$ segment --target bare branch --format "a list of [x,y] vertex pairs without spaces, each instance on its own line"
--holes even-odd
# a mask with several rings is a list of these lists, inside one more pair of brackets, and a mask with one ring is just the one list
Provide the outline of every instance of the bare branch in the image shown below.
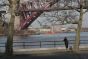
[[77,0],[78,4],[79,5],[80,5],[80,1],[78,0]]
[[8,0],[10,4],[12,4],[12,0]]
[[74,9],[78,12],[80,12],[80,10],[78,9]]
[[84,15],[87,11],[88,13],[88,9],[84,12],[83,13]]

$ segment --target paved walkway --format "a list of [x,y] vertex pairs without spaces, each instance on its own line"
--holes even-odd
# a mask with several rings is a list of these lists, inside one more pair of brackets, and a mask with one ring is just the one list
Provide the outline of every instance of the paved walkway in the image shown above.
[[48,53],[50,54],[45,53],[41,54],[25,54],[21,55],[23,54],[18,55],[14,55],[13,57],[8,58],[4,56],[1,56],[0,59],[88,59],[88,53],[80,53],[78,54],[70,52],[56,52],[52,53]]
[[[61,48],[59,47],[55,47],[57,48],[37,48],[25,49],[14,49],[14,54],[37,54],[44,53],[48,53],[61,52],[66,52],[66,51],[65,47]],[[88,51],[88,48],[85,48],[81,47],[80,50],[80,52]]]
[[[4,56],[0,56],[0,59],[88,59],[88,49],[84,48],[86,49],[82,49],[81,48],[80,53],[74,53],[71,51],[66,51],[65,49],[51,48],[46,49],[42,48],[43,49],[36,49],[38,50],[34,49],[26,50],[22,49],[24,50],[20,50],[17,52],[15,52],[13,56],[9,58],[8,58]],[[22,51],[23,51],[23,52],[22,53]],[[19,54],[19,52],[20,52],[20,53]]]

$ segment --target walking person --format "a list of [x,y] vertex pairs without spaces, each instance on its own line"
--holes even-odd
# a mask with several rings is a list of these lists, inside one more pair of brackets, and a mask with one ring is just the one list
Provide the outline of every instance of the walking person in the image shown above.
[[65,47],[67,51],[68,49],[68,40],[66,36],[63,41],[64,41]]

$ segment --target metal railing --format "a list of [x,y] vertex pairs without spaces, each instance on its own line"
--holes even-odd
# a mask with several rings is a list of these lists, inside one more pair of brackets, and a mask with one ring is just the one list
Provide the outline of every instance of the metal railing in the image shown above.
[[[21,47],[25,48],[30,47],[36,47],[41,48],[45,46],[49,46],[48,47],[50,46],[55,47],[60,46],[64,46],[64,41],[34,41],[30,42],[13,42],[13,46],[14,48],[17,47]],[[88,44],[88,40],[82,40],[81,39],[80,44]],[[5,47],[5,42],[1,42],[3,43],[0,43],[0,47]],[[74,44],[74,40],[69,40],[69,44]]]
[[46,46],[50,47],[48,46],[56,47],[58,45],[59,46],[60,45],[64,45],[64,42],[62,41],[37,41],[33,42],[14,42],[14,44],[22,44],[20,45],[12,45],[15,47],[19,46],[23,46],[25,49],[26,45],[28,47],[38,46],[37,47],[41,48],[45,46]]

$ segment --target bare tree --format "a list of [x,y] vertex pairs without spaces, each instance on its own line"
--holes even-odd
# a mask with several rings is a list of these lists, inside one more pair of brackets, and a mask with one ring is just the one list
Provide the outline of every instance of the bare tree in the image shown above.
[[79,50],[80,40],[80,34],[82,26],[83,14],[83,0],[80,0],[80,4],[79,2],[80,8],[80,14],[78,24],[76,35],[75,44],[74,45],[74,49],[72,49],[76,52],[80,51]]
[[78,17],[77,19],[78,15],[75,10],[64,10],[62,11],[61,11],[60,15],[57,17],[55,17],[59,20],[57,21],[61,21],[62,24],[77,24],[78,20],[77,21]]
[[13,39],[14,27],[15,14],[17,2],[20,0],[8,0],[9,2],[9,8],[11,16],[10,21],[8,27],[8,33],[6,46],[6,55],[7,55],[11,56],[13,53]]

